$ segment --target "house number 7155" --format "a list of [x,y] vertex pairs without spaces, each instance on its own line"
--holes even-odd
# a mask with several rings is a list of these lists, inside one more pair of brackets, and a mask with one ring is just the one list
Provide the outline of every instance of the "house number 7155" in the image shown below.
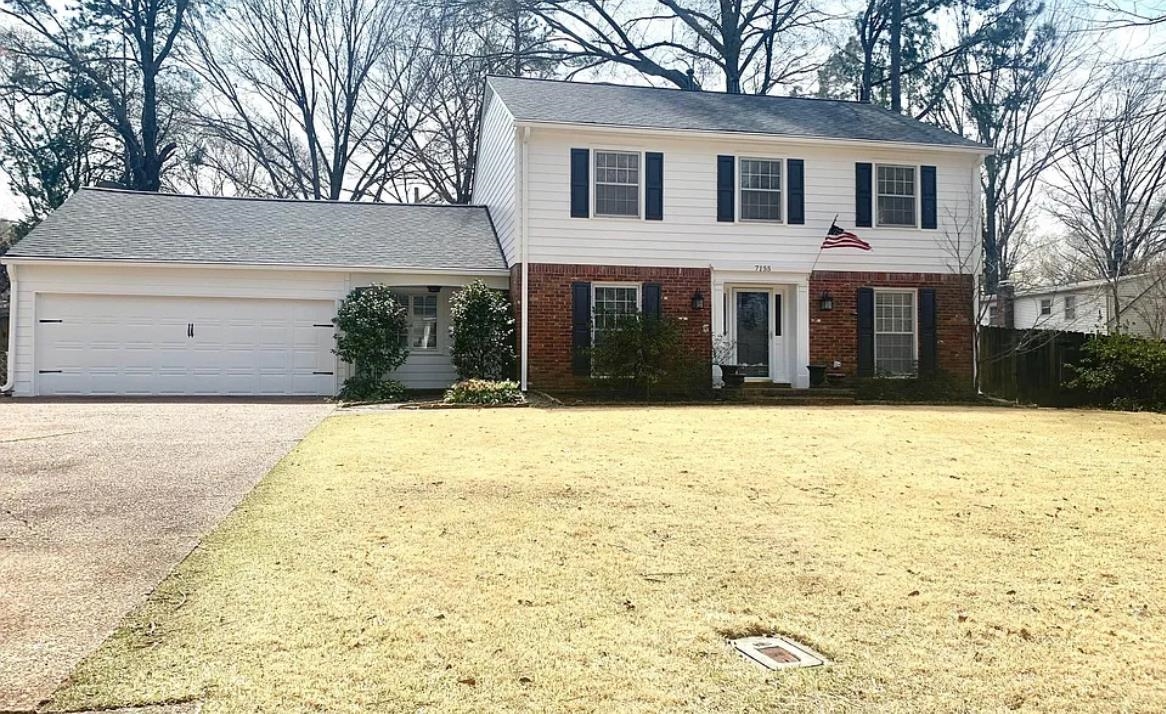
[[756,264],[754,267],[756,272],[771,272],[772,270],[771,265]]

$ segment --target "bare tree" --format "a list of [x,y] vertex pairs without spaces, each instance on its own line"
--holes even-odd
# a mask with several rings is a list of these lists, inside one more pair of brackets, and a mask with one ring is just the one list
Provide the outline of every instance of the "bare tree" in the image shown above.
[[43,97],[68,96],[94,114],[119,137],[124,158],[123,184],[139,190],[158,191],[166,167],[176,148],[172,134],[174,115],[179,111],[188,89],[174,60],[175,48],[191,14],[189,0],[94,0],[67,6],[45,0],[2,0],[0,14],[10,22],[2,37],[8,54],[27,63],[31,71],[16,82],[10,81],[5,88]]
[[1038,2],[1014,2],[1010,12],[994,23],[991,33],[975,43],[971,37],[980,31],[966,12],[961,14],[957,27],[969,50],[960,54],[952,67],[953,80],[936,117],[949,128],[993,148],[993,154],[986,157],[981,182],[984,205],[982,232],[986,292],[993,293],[1001,280],[1012,280],[1013,271],[1034,247],[1024,241],[1032,234],[1025,229],[1037,201],[1041,177],[1072,144],[1073,117],[1085,96],[1085,84],[1077,83],[1072,75],[1080,67],[1078,45],[1066,18]]
[[1122,277],[1144,270],[1155,257],[1166,253],[1166,94],[1162,69],[1155,65],[1121,67],[1112,73],[1103,93],[1081,117],[1079,130],[1085,138],[1073,144],[1055,167],[1054,180],[1049,182],[1051,209],[1067,230],[1069,250],[1089,266],[1095,276],[1108,281],[1113,308],[1112,322],[1120,328],[1125,302],[1120,286]]
[[766,94],[816,69],[812,62],[812,49],[805,41],[801,31],[816,26],[824,18],[808,0],[724,0],[716,3],[699,0],[646,0],[640,4],[622,3],[615,0],[529,0],[528,8],[550,28],[553,40],[560,44],[565,55],[578,61],[583,69],[604,65],[623,66],[682,88],[695,88],[706,81],[719,83],[726,92]]
[[[211,94],[196,119],[221,145],[241,148],[262,172],[270,195],[316,199],[381,199],[389,191],[416,116],[413,91],[419,35],[401,6],[369,0],[233,0],[194,34],[198,57],[195,67]],[[207,165],[223,167],[225,162],[212,158]]]

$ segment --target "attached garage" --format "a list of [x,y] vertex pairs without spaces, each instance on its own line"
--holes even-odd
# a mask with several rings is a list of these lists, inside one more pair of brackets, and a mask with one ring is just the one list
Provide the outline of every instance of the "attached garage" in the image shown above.
[[335,394],[348,367],[333,355],[333,321],[339,301],[354,288],[376,282],[393,286],[424,324],[421,333],[438,335],[421,341],[395,377],[414,389],[446,387],[455,378],[447,345],[449,295],[474,279],[505,289],[509,276],[485,208],[210,198],[86,189],[77,194],[3,258],[14,278],[8,386],[17,396],[325,396]]

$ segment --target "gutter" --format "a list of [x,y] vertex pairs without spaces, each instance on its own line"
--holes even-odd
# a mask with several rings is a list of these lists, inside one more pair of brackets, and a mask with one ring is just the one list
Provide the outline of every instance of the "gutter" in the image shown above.
[[804,145],[829,145],[856,146],[885,149],[889,147],[927,151],[968,153],[984,156],[995,154],[994,149],[984,146],[951,145],[896,141],[882,141],[858,139],[736,131],[718,131],[690,128],[652,128],[639,126],[612,124],[545,121],[517,121],[516,126],[526,129],[533,128],[587,130],[617,130],[623,133],[663,136],[673,136],[677,134],[725,138],[739,138]]
[[16,364],[16,351],[17,317],[19,304],[18,273],[16,265],[6,261],[10,282],[10,290],[8,352],[6,381],[0,387],[0,394],[10,393],[14,388]]
[[52,257],[6,256],[5,263],[11,266],[18,264],[45,264],[102,265],[171,268],[187,268],[210,267],[221,269],[243,269],[334,272],[358,272],[392,274],[464,275],[509,276],[509,270],[502,268],[481,269],[450,267],[433,268],[411,267],[386,267],[371,265],[303,264],[225,262],[203,261],[167,261],[128,259],[108,259],[73,257]]

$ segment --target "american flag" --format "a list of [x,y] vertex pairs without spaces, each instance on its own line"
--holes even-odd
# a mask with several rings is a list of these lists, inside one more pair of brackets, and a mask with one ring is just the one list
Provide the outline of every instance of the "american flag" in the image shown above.
[[866,251],[871,250],[871,246],[866,242],[861,239],[855,234],[839,227],[836,222],[832,224],[822,245],[822,249],[839,248],[857,248]]

